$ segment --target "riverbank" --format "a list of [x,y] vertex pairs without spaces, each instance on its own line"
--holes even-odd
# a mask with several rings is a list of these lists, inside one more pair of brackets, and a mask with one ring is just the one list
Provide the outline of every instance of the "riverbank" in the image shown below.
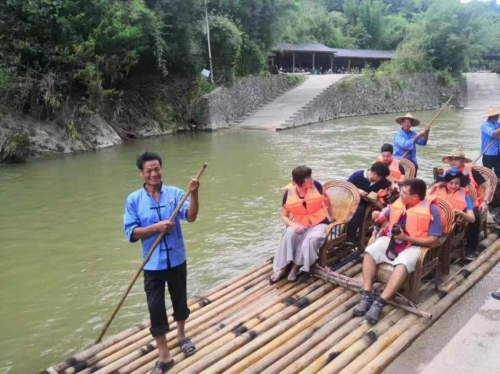
[[[0,161],[15,162],[57,154],[87,151],[110,147],[130,140],[175,134],[180,132],[214,130],[235,127],[240,120],[281,95],[307,78],[291,75],[276,75],[272,76],[252,76],[241,79],[231,87],[220,87],[207,94],[200,94],[187,85],[163,88],[152,80],[146,80],[133,86],[140,88],[133,91],[125,91],[98,111],[76,114],[74,106],[67,104],[51,115],[49,120],[41,121],[30,115],[24,115],[4,108],[0,113]],[[297,103],[297,110],[285,127],[294,127],[341,117],[433,109],[439,106],[448,96],[455,95],[452,105],[456,107],[464,107],[459,83],[449,84],[441,82],[431,74],[395,77],[368,74],[348,77],[331,86],[309,103]]]

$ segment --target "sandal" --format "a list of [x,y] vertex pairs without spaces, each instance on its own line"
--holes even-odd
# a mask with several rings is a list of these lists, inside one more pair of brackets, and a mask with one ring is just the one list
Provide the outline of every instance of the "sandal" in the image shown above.
[[284,275],[284,272],[280,270],[276,273],[273,273],[269,279],[270,286],[276,283],[282,279]]
[[295,282],[297,279],[297,273],[291,271],[288,276],[288,278],[287,278],[289,282]]
[[150,373],[151,374],[164,374],[170,370],[174,365],[175,363],[173,358],[170,362],[164,362],[158,361],[155,363],[155,367],[153,369]]
[[186,356],[187,357],[191,356],[192,355],[196,352],[196,348],[194,344],[189,337],[185,337],[179,341],[179,345]]

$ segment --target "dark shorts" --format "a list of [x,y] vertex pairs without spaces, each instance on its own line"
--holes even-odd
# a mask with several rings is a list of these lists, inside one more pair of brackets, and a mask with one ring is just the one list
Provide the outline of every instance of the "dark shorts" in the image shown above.
[[483,160],[483,166],[484,166],[492,170],[493,170],[497,177],[500,177],[500,155],[483,155],[482,162]]
[[144,287],[146,294],[151,323],[150,331],[152,336],[155,337],[165,334],[169,329],[165,303],[165,283],[167,285],[173,308],[173,317],[175,321],[181,321],[185,320],[189,317],[190,313],[187,303],[187,270],[186,261],[183,264],[166,270],[158,270],[154,271],[148,270],[144,270]]

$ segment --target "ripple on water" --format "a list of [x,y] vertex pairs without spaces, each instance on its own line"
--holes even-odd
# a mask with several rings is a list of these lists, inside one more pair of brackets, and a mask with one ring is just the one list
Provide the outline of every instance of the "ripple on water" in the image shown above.
[[[0,236],[2,240],[0,270],[0,328],[2,332],[0,374],[26,373],[40,371],[91,344],[140,263],[141,246],[127,242],[122,231],[123,206],[126,195],[142,186],[134,163],[136,155],[146,149],[157,150],[163,157],[165,183],[183,188],[205,160],[210,165],[203,177],[200,193],[201,208],[198,222],[183,225],[188,261],[188,292],[190,296],[200,293],[238,274],[245,269],[272,256],[279,242],[284,226],[279,216],[284,187],[290,182],[292,169],[301,163],[311,166],[315,179],[324,182],[334,179],[346,179],[353,171],[366,168],[372,164],[383,142],[391,143],[398,126],[394,121],[396,114],[386,115],[348,118],[279,133],[234,131],[182,135],[134,142],[99,152],[65,156],[47,160],[0,167]],[[433,168],[452,147],[461,146],[471,159],[479,155],[479,126],[482,121],[480,112],[446,111],[433,126],[428,146],[418,148],[420,166],[419,175],[430,181]],[[140,277],[107,334],[116,333],[147,318],[142,280]],[[436,112],[413,113],[423,122],[429,121]]]

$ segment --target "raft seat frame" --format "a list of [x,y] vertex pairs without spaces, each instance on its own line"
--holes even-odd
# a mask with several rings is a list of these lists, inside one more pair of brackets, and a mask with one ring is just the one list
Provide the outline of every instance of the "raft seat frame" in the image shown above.
[[323,188],[329,198],[334,216],[333,221],[325,230],[325,239],[320,249],[318,261],[319,265],[324,267],[333,263],[338,260],[347,257],[354,248],[347,244],[347,229],[349,221],[351,220],[360,202],[360,194],[356,187],[350,182],[339,180],[334,180],[324,183]]

